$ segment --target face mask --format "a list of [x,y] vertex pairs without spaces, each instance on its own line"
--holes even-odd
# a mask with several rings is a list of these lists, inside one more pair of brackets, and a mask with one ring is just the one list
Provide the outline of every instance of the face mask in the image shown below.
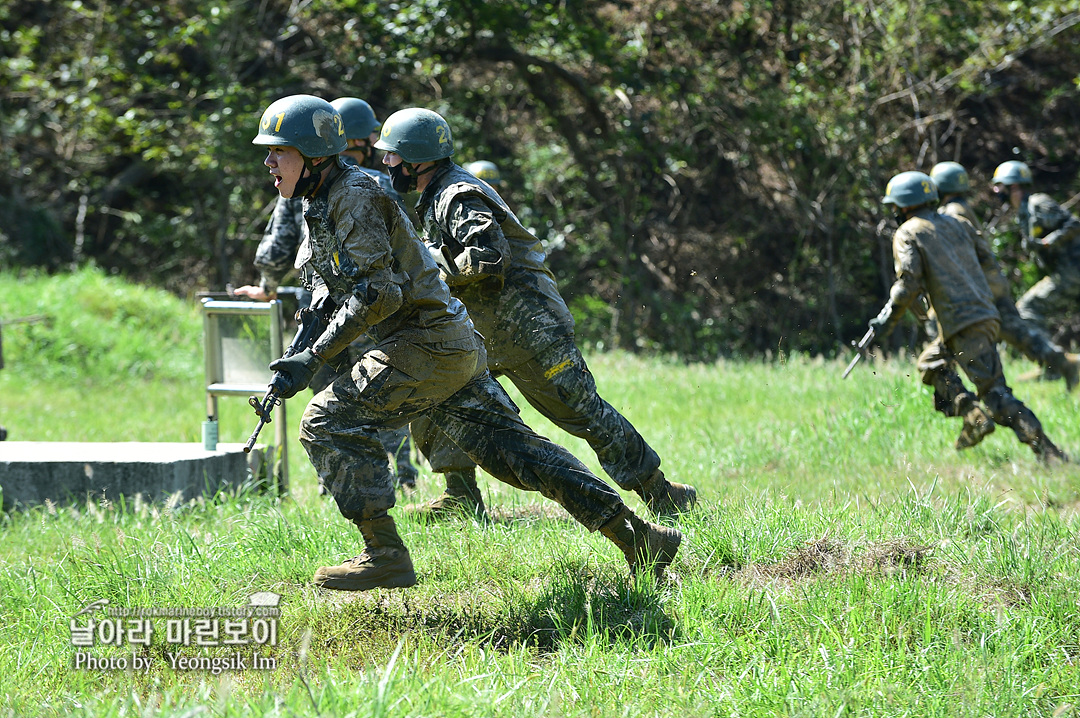
[[396,165],[388,165],[387,167],[393,188],[399,193],[404,194],[411,190],[417,177],[404,174],[405,164],[406,163],[402,162]]

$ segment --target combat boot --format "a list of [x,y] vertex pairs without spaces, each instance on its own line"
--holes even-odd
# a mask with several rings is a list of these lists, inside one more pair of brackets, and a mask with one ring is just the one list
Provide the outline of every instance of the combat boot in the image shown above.
[[330,589],[360,591],[382,588],[403,588],[415,585],[417,580],[409,552],[398,535],[394,521],[389,515],[378,518],[357,522],[365,544],[365,549],[360,555],[348,560],[337,566],[318,568],[314,575],[313,581],[315,585]]
[[1019,409],[1014,410],[1011,419],[1011,427],[1020,441],[1031,448],[1040,463],[1051,465],[1069,462],[1068,456],[1053,443],[1046,435],[1037,417],[1025,406],[1021,405]]
[[1074,354],[1066,354],[1064,363],[1061,372],[1066,384],[1067,391],[1073,391],[1080,382],[1080,355]]
[[486,509],[477,483],[474,469],[449,471],[445,473],[446,488],[443,494],[426,504],[411,510],[416,515],[438,521],[460,516],[486,517]]
[[624,505],[618,514],[598,530],[620,549],[628,562],[632,576],[651,569],[658,580],[662,580],[664,569],[673,561],[682,540],[682,534],[676,529],[650,523],[638,517]]
[[696,488],[690,485],[671,482],[667,480],[662,470],[658,468],[644,481],[637,487],[633,489],[645,502],[647,507],[658,517],[677,518],[679,514],[689,511],[695,505],[697,498]]
[[963,426],[954,446],[958,451],[973,447],[979,443],[987,436],[994,432],[996,424],[986,411],[980,406],[975,405],[963,415]]

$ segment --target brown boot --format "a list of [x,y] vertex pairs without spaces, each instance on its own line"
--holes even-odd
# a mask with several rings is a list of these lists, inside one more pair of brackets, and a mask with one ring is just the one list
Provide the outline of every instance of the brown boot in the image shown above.
[[648,508],[657,516],[675,518],[680,514],[688,511],[695,505],[697,498],[696,488],[690,485],[675,483],[667,480],[662,470],[658,468],[634,490],[645,502]]
[[1056,446],[1044,433],[1040,431],[1040,436],[1033,442],[1029,444],[1036,456],[1039,462],[1050,466],[1069,463],[1069,456]]
[[975,446],[995,430],[995,422],[981,406],[973,406],[963,415],[963,426],[954,446],[958,451]]
[[631,574],[635,575],[644,570],[652,570],[658,580],[662,580],[664,569],[673,561],[682,539],[682,534],[676,529],[650,523],[640,518],[624,506],[616,516],[599,529],[601,533],[615,544],[623,553],[629,563]]
[[486,518],[486,509],[475,476],[475,469],[450,471],[445,473],[446,488],[443,494],[427,504],[410,509],[411,513],[438,521],[463,516],[481,518]]
[[410,555],[398,534],[392,517],[384,516],[379,518],[357,522],[365,543],[365,550],[358,556],[348,560],[337,566],[319,568],[314,575],[313,581],[315,585],[331,589],[359,591],[381,588],[402,588],[415,585],[417,581]]

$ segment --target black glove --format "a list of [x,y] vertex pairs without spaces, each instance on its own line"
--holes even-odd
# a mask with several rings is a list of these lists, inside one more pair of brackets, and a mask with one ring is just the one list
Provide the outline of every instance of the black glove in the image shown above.
[[269,365],[270,369],[275,372],[273,383],[282,398],[291,398],[309,385],[315,374],[326,362],[309,348],[297,354],[276,360]]

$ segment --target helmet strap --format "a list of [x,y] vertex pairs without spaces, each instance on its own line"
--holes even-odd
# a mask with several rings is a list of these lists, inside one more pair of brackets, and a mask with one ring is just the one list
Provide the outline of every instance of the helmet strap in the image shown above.
[[316,163],[310,158],[304,155],[304,166],[310,174],[306,177],[302,176],[297,180],[293,195],[295,197],[306,197],[311,195],[318,186],[323,170],[333,165],[336,161],[338,155],[332,155],[325,158],[320,162]]

